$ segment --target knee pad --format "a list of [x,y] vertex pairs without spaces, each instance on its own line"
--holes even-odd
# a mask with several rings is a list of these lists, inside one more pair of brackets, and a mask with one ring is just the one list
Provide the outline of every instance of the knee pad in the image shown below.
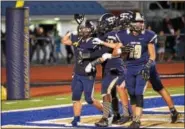
[[157,71],[155,70],[157,69],[154,69],[152,74],[150,76],[150,80],[153,90],[158,92],[164,88],[162,83],[160,79],[160,77]]
[[81,95],[79,94],[72,94],[72,101],[77,101],[81,100]]
[[154,91],[158,92],[162,90],[164,88],[161,82],[159,83],[152,84],[154,83],[151,84]]
[[91,97],[85,97],[86,102],[89,104],[93,104],[93,101]]
[[164,87],[162,85],[154,86],[152,85],[153,90],[157,92],[161,91]]
[[131,105],[135,105],[136,103],[136,96],[134,95],[129,94],[130,98],[130,101]]
[[139,107],[143,108],[144,102],[144,100],[143,95],[136,95],[136,106]]

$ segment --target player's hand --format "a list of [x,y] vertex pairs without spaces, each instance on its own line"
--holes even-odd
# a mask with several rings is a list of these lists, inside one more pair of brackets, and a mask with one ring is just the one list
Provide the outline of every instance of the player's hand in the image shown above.
[[139,70],[139,74],[141,74],[144,80],[147,81],[150,79],[150,69],[148,67],[144,67],[140,72]]
[[85,70],[86,73],[90,73],[93,69],[94,71],[94,68],[90,62],[86,67]]
[[104,61],[108,59],[111,59],[112,58],[112,54],[108,53],[104,53],[102,56],[102,57]]
[[121,48],[122,53],[128,53],[134,50],[134,47],[130,45],[127,45]]
[[148,61],[143,68],[139,73],[140,74],[141,74],[145,81],[148,81],[150,78],[150,71],[151,65],[152,65],[154,61],[150,59]]
[[104,41],[103,41],[98,38],[94,38],[92,41],[93,44],[98,45],[103,45]]

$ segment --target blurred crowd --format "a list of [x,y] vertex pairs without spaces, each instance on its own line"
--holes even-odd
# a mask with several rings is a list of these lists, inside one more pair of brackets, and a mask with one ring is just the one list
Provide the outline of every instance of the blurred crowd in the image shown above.
[[156,46],[157,58],[158,56],[157,61],[161,62],[165,61],[170,62],[174,60],[175,61],[181,60],[185,60],[184,54],[185,42],[185,13],[184,15],[178,18],[173,19],[169,19],[167,16],[161,23],[156,24],[151,27],[151,25],[148,25],[147,29],[151,29],[157,33],[158,33],[158,42]]
[[[73,63],[73,48],[70,47],[72,46],[63,46],[61,43],[61,38],[56,28],[53,28],[55,29],[49,31],[45,31],[43,27],[38,27],[33,30],[32,32],[30,29],[30,63],[33,64],[69,64]],[[158,62],[162,62],[167,61],[167,62],[185,60],[184,54],[185,42],[185,14],[181,17],[176,19],[172,19],[166,18],[164,19],[163,23],[150,24],[149,22],[147,25],[147,29],[150,29],[158,33],[158,43],[156,44],[157,60]],[[5,65],[6,59],[6,43],[5,39],[6,35],[5,32],[1,31],[1,56],[2,54],[1,62],[2,66]],[[158,26],[160,27],[155,27]]]
[[[30,47],[29,45],[30,51],[30,63],[33,64],[71,64],[71,62],[73,59],[73,51],[71,47],[72,46],[63,46],[65,50],[66,54],[65,55],[67,56],[64,56],[64,54],[62,51],[61,37],[59,35],[57,30],[55,29],[54,29],[50,31],[45,31],[44,28],[40,27],[38,27],[34,29],[34,31],[29,30],[30,36],[29,41]],[[6,44],[5,39],[6,35],[5,33],[1,31],[1,49],[2,49],[1,53],[2,57],[1,62],[2,60],[2,65],[5,65],[6,53]]]

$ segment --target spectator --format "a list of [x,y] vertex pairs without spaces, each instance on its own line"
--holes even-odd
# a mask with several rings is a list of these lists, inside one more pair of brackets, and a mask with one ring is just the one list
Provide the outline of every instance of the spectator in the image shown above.
[[175,54],[176,56],[174,47],[175,45],[175,31],[170,21],[168,22],[167,23],[166,27],[167,27],[165,31],[164,29],[164,33],[169,35],[166,40],[166,46],[170,53],[169,57],[168,58],[168,62],[170,62],[175,56]]
[[184,45],[183,36],[180,35],[180,29],[176,31],[175,42],[175,48],[174,49],[176,50],[176,54],[178,58],[179,59],[183,59],[184,53]]
[[52,63],[56,63],[55,50],[54,36],[52,33],[53,32],[47,32],[46,34],[47,40],[46,40],[48,44],[50,49],[49,58],[48,62],[50,63],[54,62]]
[[36,47],[34,40],[35,36],[34,38],[34,34],[30,29],[29,32],[29,36],[30,34],[29,40],[30,54],[30,64],[32,61],[33,55],[36,49],[35,45]]
[[181,28],[184,28],[185,26],[185,13],[182,17],[181,15]]
[[[36,40],[36,44],[34,45],[36,45],[37,59],[37,63],[40,63],[38,64],[42,63],[46,63],[46,53],[47,55],[46,50],[46,44],[45,40],[47,40],[43,38],[45,38],[44,31],[42,27],[38,27],[40,28],[36,28],[36,32],[35,36]],[[40,60],[40,50],[42,50],[44,55],[43,54],[43,58],[41,62]]]
[[152,30],[152,27],[150,25],[146,28],[149,30]]
[[163,29],[164,33],[169,33],[168,26],[166,25],[170,25],[168,24],[172,25],[172,23],[169,17],[166,17],[163,21]]
[[181,33],[184,33],[185,35],[185,13],[181,18],[181,25],[180,30],[181,28]]
[[164,59],[165,48],[166,36],[164,35],[164,31],[161,30],[158,37],[158,45],[157,43],[158,48],[157,52],[158,56],[158,61],[162,62]]
[[71,64],[71,60],[73,59],[73,54],[74,56],[72,48],[70,47],[72,46],[66,45],[65,44],[65,48],[67,53],[67,63],[70,64]]
[[55,37],[56,50],[56,54],[57,62],[61,61],[60,60],[59,56],[60,57],[61,56],[64,60],[64,56],[61,51],[61,37],[57,34]]

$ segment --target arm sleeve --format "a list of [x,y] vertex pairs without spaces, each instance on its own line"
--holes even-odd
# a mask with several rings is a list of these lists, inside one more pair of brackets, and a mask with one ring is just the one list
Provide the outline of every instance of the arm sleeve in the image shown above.
[[112,53],[113,50],[110,48],[103,46],[102,45],[102,49],[99,49],[91,53],[90,52],[90,57],[91,59],[95,59],[100,57],[105,53]]
[[150,38],[149,43],[156,44],[157,44],[157,33],[156,35],[155,33],[151,35]]

